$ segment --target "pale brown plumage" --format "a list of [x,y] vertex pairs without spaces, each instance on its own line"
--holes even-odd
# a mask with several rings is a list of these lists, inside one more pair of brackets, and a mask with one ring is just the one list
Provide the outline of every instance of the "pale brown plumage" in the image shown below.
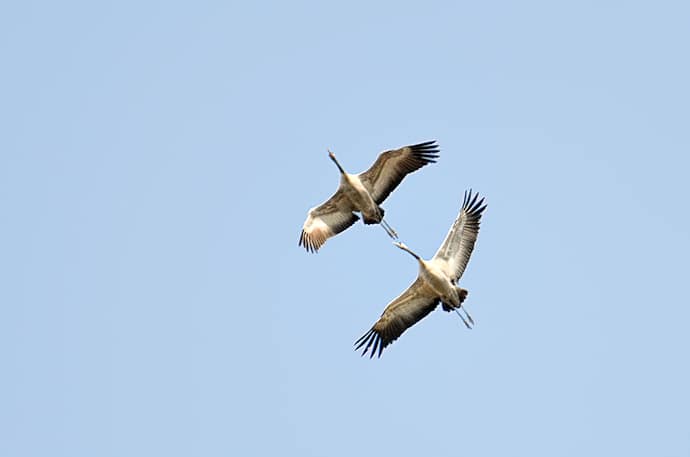
[[[360,218],[352,212],[361,212],[366,224],[382,223],[387,232],[395,234],[387,225],[383,219],[384,210],[379,206],[401,182],[405,176],[430,163],[435,163],[439,156],[439,148],[435,141],[421,143],[383,152],[369,169],[357,175],[348,174],[344,172],[331,153],[331,157],[339,168],[342,176],[339,188],[326,202],[309,210],[307,218],[304,223],[299,242],[308,252],[317,252],[327,239],[345,230],[356,222]],[[366,207],[354,197],[371,202],[371,207]]]
[[358,175],[371,194],[376,203],[382,203],[401,182],[406,175],[415,171],[430,163],[435,163],[439,156],[439,149],[434,140],[383,152],[368,170]]
[[[420,272],[415,282],[405,291],[387,306],[379,319],[368,332],[355,342],[356,350],[364,347],[362,355],[370,351],[370,358],[377,354],[379,358],[383,349],[392,343],[406,330],[425,317],[441,303],[446,311],[457,310],[465,299],[467,291],[456,286],[466,267],[475,244],[482,214],[486,207],[483,199],[469,191],[465,195],[462,207],[459,214],[438,251],[430,261],[425,261],[401,244],[398,246],[414,255],[420,263]],[[432,285],[430,279],[447,282],[446,286],[457,289],[457,304],[446,303],[444,299]],[[471,317],[467,315],[472,323]]]

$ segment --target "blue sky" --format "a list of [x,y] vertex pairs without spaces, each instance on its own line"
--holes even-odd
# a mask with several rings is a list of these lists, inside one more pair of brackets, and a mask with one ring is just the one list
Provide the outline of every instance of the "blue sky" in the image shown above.
[[[688,203],[690,72],[687,56],[689,7],[683,2],[350,2],[341,4],[265,2],[27,2],[0,5],[0,207],[3,217],[0,226],[0,361],[0,455],[14,456],[280,455],[284,456],[419,455],[687,456],[690,452],[690,386],[687,280],[690,234]],[[365,170],[381,150],[432,139],[440,141],[441,160],[406,179],[385,203],[387,219],[411,248],[429,259],[457,214],[465,189],[473,187],[489,200],[476,250],[462,282],[477,327],[468,332],[456,316],[437,311],[408,331],[375,361],[360,358],[351,345],[418,274],[414,260],[394,247],[381,228],[358,225],[328,242],[318,255],[308,255],[296,245],[307,209],[326,199],[336,188],[339,174],[325,153],[330,147],[350,173]]]

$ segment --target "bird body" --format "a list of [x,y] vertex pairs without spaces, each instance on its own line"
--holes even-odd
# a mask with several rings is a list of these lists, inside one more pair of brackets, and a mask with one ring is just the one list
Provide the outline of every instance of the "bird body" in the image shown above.
[[350,211],[357,210],[362,214],[364,223],[369,224],[380,223],[383,217],[383,211],[376,202],[372,198],[370,190],[365,187],[358,175],[343,173],[341,177],[340,185],[338,191],[342,192],[346,200],[348,200]]
[[454,284],[452,279],[446,273],[438,262],[422,260],[420,267],[419,275],[429,286],[435,295],[439,297],[442,303],[446,304],[452,308],[456,308],[460,306],[460,295],[458,289]]
[[341,175],[340,184],[334,195],[321,205],[311,208],[304,223],[299,242],[308,252],[316,252],[330,238],[352,226],[359,218],[354,212],[361,213],[364,224],[380,224],[391,238],[397,238],[397,234],[384,219],[384,210],[379,206],[401,182],[405,176],[430,163],[434,163],[439,156],[439,150],[435,140],[383,152],[367,171],[357,174],[347,174],[330,150],[328,155],[338,168]]
[[[431,260],[424,260],[401,242],[393,244],[415,257],[419,263],[419,272],[416,281],[405,291],[387,306],[379,319],[369,331],[355,342],[356,350],[364,346],[363,355],[370,351],[370,358],[376,353],[380,356],[384,348],[397,339],[403,332],[426,316],[441,303],[444,311],[455,311],[469,329],[474,322],[462,305],[468,293],[465,289],[458,287],[457,282],[464,272],[475,244],[478,233],[481,216],[486,207],[483,197],[480,201],[478,194],[466,193],[461,210],[440,248]],[[465,312],[466,318],[457,310],[461,309]]]
[[419,262],[419,269],[418,278],[422,279],[424,285],[428,290],[426,291],[427,295],[434,295],[440,297],[442,302],[447,303],[453,307],[458,307],[460,302],[459,294],[453,280],[448,275],[442,264],[443,262],[436,259],[432,259],[428,261],[421,258],[402,243],[395,243],[396,246],[411,254]]

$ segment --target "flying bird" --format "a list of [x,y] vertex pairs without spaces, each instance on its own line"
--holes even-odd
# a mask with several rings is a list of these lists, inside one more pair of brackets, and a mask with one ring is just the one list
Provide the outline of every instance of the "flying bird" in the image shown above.
[[[419,262],[419,273],[415,282],[387,306],[379,319],[368,332],[355,342],[355,351],[363,347],[362,357],[370,351],[370,358],[377,354],[379,358],[383,350],[409,328],[433,311],[440,302],[444,311],[455,311],[469,329],[475,322],[462,305],[468,292],[456,285],[464,272],[477,239],[482,214],[485,209],[484,198],[479,199],[479,194],[470,191],[465,194],[462,207],[458,216],[449,231],[443,243],[431,260],[425,261],[401,242],[393,243],[398,247],[412,255]],[[466,318],[457,311],[461,308],[465,312]]]
[[316,252],[328,239],[352,226],[359,218],[354,212],[361,213],[364,224],[380,224],[391,238],[397,239],[397,234],[384,219],[384,209],[379,206],[401,182],[405,176],[430,163],[435,163],[439,156],[439,148],[435,141],[429,141],[382,152],[374,163],[367,171],[357,174],[347,174],[329,149],[329,157],[336,165],[341,175],[340,184],[335,194],[322,204],[309,210],[308,215],[304,223],[299,242],[308,252]]

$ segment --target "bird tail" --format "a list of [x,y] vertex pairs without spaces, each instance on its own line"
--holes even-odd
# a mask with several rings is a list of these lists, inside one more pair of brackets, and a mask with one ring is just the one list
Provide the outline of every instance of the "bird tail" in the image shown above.
[[456,287],[457,293],[458,291],[459,301],[458,306],[453,306],[453,305],[442,302],[442,306],[443,310],[449,312],[455,309],[460,308],[462,304],[466,298],[468,294],[468,291],[459,287]]
[[458,292],[459,296],[459,300],[460,304],[462,304],[466,298],[468,294],[468,290],[460,288],[461,287],[456,287],[456,289]]
[[383,208],[379,206],[378,209],[379,214],[371,218],[368,217],[362,213],[363,219],[364,224],[368,225],[381,223],[381,222],[384,217],[385,212]]

